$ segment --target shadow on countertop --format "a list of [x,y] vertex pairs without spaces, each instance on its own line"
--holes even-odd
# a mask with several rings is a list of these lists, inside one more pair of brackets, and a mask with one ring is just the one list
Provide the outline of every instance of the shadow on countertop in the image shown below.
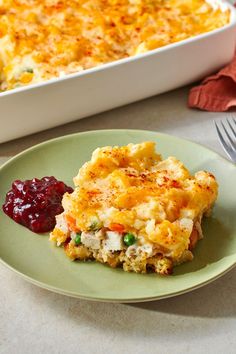
[[114,322],[119,315],[120,311],[128,313],[130,309],[140,309],[161,314],[172,314],[191,317],[208,318],[217,318],[236,317],[236,266],[233,269],[223,276],[209,284],[188,293],[160,300],[138,303],[111,303],[82,300],[54,293],[44,289],[35,286],[23,280],[14,274],[11,276],[17,279],[20,286],[25,288],[29,297],[40,297],[42,302],[46,302],[49,306],[53,305],[55,311],[63,311],[68,313],[73,319],[84,317],[88,319],[91,317],[102,318],[108,328],[110,323],[104,320],[109,317]]
[[216,318],[236,317],[236,267],[227,274],[221,278],[218,279],[212,283],[188,293],[175,297],[152,302],[132,304],[130,306],[156,312],[180,315],[184,316]]
[[185,341],[197,338],[204,340],[209,340],[209,335],[213,333],[222,337],[229,330],[232,336],[236,313],[236,267],[226,275],[210,284],[189,293],[168,299],[144,303],[126,304],[95,302],[68,297],[44,290],[26,282],[15,274],[7,270],[7,274],[8,290],[15,297],[17,292],[19,299],[17,307],[21,306],[24,298],[24,314],[27,318],[28,327],[35,326],[35,318],[37,318],[37,326],[45,326],[46,330],[61,331],[69,338],[73,335],[87,331],[101,339],[108,338],[118,341],[122,339],[123,343],[134,340],[139,341],[155,341],[159,338],[164,344],[170,340],[178,345]]

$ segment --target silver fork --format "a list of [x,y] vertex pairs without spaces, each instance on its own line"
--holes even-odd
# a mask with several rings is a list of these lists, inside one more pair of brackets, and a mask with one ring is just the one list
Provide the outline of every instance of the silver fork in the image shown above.
[[230,119],[220,120],[222,121],[218,122],[214,121],[220,142],[224,150],[230,159],[235,163],[236,163],[236,120],[232,115]]

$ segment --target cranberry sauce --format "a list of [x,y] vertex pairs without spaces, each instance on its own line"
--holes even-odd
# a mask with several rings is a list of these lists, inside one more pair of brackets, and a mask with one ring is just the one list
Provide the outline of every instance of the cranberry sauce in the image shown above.
[[54,176],[51,177],[44,177],[40,179],[35,178],[31,180],[21,181],[17,180],[12,183],[12,188],[6,195],[5,203],[3,206],[3,211],[16,222],[25,226],[34,232],[39,233],[50,231],[55,227],[55,216],[63,211],[63,208],[61,204],[62,197],[65,192],[72,193],[73,189],[62,182],[57,180]]

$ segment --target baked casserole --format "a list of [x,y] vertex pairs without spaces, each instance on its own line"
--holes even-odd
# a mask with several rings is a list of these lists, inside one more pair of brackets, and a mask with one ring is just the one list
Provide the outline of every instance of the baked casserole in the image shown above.
[[81,71],[120,59],[130,57],[222,27],[230,22],[230,10],[214,0],[79,0],[0,0],[0,91],[4,91]]
[[217,197],[218,186],[215,178],[211,173],[204,171],[198,171],[193,177],[183,164],[173,156],[163,160],[155,151],[155,144],[151,142],[145,142],[138,144],[129,144],[125,146],[105,147],[96,149],[93,153],[91,160],[82,166],[78,174],[74,179],[75,189],[72,194],[66,193],[63,197],[62,204],[65,211],[56,217],[56,225],[49,238],[59,246],[63,245],[67,256],[73,260],[96,260],[114,267],[122,267],[126,271],[131,271],[139,273],[154,272],[161,274],[171,274],[174,266],[193,259],[192,251],[198,240],[202,238],[201,220],[204,215],[208,216]]

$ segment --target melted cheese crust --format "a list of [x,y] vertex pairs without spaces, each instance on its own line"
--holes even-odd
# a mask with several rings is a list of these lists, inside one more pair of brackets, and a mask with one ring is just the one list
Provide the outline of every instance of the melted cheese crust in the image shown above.
[[35,83],[87,69],[109,62],[128,57],[170,44],[223,26],[229,22],[230,12],[227,8],[222,10],[215,0],[214,4],[203,0],[0,0],[0,90],[4,91],[24,85]]
[[[123,225],[125,232],[132,232],[142,244],[150,243],[163,254],[176,262],[181,259],[185,251],[189,249],[191,233],[196,225],[200,225],[202,216],[210,211],[217,196],[218,186],[214,176],[209,172],[199,171],[192,177],[182,162],[173,157],[162,160],[160,155],[155,153],[155,144],[151,142],[145,142],[138,144],[131,144],[120,147],[105,147],[96,149],[93,153],[91,160],[83,165],[74,181],[76,187],[73,193],[64,195],[62,203],[66,220],[74,220],[76,229],[86,232],[90,230],[94,222],[98,228],[112,229],[113,224]],[[52,233],[57,238],[56,231]]]

